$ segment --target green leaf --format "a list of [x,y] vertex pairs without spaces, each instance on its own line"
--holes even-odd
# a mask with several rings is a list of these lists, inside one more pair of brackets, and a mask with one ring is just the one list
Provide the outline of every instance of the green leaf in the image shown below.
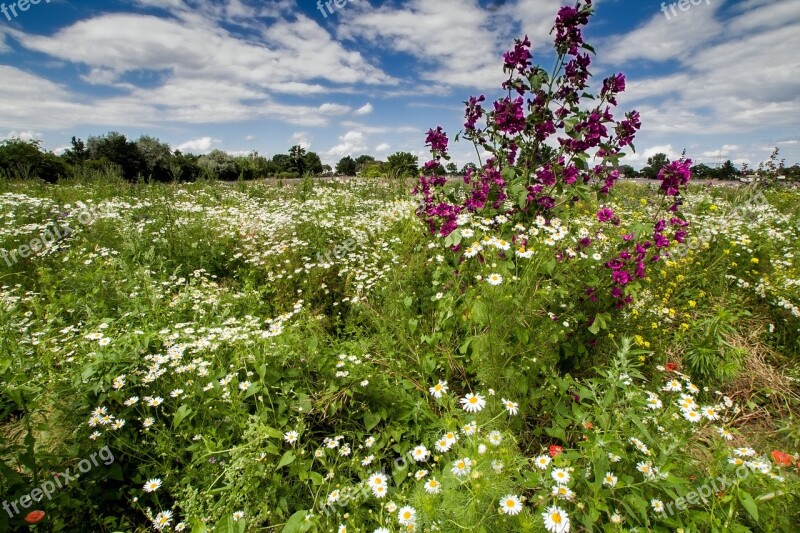
[[284,526],[283,533],[305,533],[311,528],[313,524],[305,519],[309,512],[310,511],[302,510],[293,514]]
[[754,520],[758,521],[759,517],[757,505],[751,495],[747,492],[743,490],[739,490],[737,494],[739,500]]
[[370,431],[379,424],[382,418],[380,414],[368,412],[364,414],[364,418],[365,430]]
[[181,422],[188,416],[193,412],[187,405],[182,405],[177,410],[173,419],[173,428],[177,429]]
[[293,463],[297,459],[294,453],[288,450],[282,457],[277,466],[276,465],[276,470],[278,470]]

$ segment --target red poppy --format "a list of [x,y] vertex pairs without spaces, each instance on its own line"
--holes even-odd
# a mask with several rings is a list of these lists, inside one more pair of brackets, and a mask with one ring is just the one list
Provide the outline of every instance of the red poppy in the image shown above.
[[551,458],[553,458],[562,453],[563,453],[564,449],[562,446],[555,445],[551,445],[549,448],[549,454]]
[[773,450],[771,453],[771,455],[776,464],[780,466],[791,466],[794,461],[794,457],[784,452]]
[[45,512],[41,510],[34,510],[27,514],[24,519],[27,523],[31,524],[35,524],[41,521],[45,517]]
[[667,363],[665,366],[666,370],[670,372],[673,372],[677,370],[679,368],[678,367],[677,363]]

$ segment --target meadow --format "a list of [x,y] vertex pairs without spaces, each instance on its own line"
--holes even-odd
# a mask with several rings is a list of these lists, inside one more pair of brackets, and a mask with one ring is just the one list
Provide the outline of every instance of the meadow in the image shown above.
[[[410,183],[376,180],[308,181],[290,186],[248,183],[136,184],[113,180],[53,185],[32,182],[0,183],[0,248],[17,251],[47,232],[63,236],[14,261],[0,260],[0,381],[0,492],[9,504],[0,517],[0,529],[63,531],[408,531],[792,531],[800,527],[797,507],[800,430],[797,423],[800,338],[800,212],[797,191],[693,187],[685,194],[683,212],[691,224],[684,253],[662,260],[640,281],[634,303],[587,321],[588,300],[575,296],[564,279],[596,279],[615,239],[657,213],[658,186],[620,183],[606,206],[627,221],[618,227],[598,220],[596,201],[577,207],[571,216],[512,229],[528,238],[524,248],[502,240],[508,220],[461,216],[457,226],[469,258],[453,267],[452,238],[432,235],[418,217]],[[36,500],[33,490],[69,471],[68,482]],[[589,234],[598,244],[587,254],[579,243]]]

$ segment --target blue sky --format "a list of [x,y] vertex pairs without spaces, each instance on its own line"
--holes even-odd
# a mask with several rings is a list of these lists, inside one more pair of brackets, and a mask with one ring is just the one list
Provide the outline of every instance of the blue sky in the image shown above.
[[[202,154],[216,147],[233,153],[283,154],[292,144],[302,144],[332,164],[345,155],[369,154],[382,158],[400,149],[424,156],[425,131],[440,124],[452,137],[463,126],[463,101],[474,95],[501,96],[502,54],[518,36],[528,33],[534,45],[534,61],[552,67],[550,31],[560,0],[413,0],[405,2],[344,1],[323,14],[312,0],[253,1],[249,0],[42,0],[21,12],[16,0],[5,0],[7,16],[0,13],[0,139],[15,136],[41,139],[46,148],[58,151],[75,135],[82,138],[115,130],[134,138],[148,133],[184,151]],[[672,15],[667,3],[645,0],[600,0],[586,37],[598,52],[592,68],[596,81],[621,70],[628,78],[628,91],[620,99],[620,110],[639,109],[644,123],[636,142],[637,152],[624,160],[638,168],[656,151],[675,157],[685,148],[692,159],[714,165],[720,158],[757,165],[778,145],[789,166],[800,160],[800,0],[698,0]],[[472,146],[463,142],[453,145],[452,155],[459,165],[474,160]]]

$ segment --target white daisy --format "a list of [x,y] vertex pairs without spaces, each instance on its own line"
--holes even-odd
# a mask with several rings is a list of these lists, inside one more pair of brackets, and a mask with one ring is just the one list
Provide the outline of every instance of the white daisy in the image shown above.
[[564,510],[556,506],[551,506],[545,510],[545,511],[542,515],[545,527],[550,533],[567,533],[570,529],[570,522],[568,516]]
[[469,393],[465,397],[460,400],[463,409],[467,412],[472,413],[479,412],[485,407],[486,403],[485,398],[478,394]]
[[514,516],[520,513],[523,507],[519,497],[515,495],[507,495],[500,500],[500,510],[505,514]]

